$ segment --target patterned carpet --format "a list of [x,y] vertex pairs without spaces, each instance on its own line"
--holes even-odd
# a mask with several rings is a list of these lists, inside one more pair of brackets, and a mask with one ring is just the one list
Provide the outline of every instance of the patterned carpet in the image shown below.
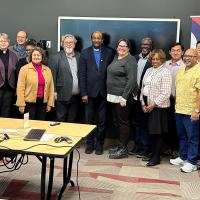
[[[84,148],[80,146],[81,159],[79,163],[79,184],[82,200],[164,200],[168,199],[173,200],[200,200],[200,175],[198,171],[187,174],[181,173],[179,167],[177,167],[170,165],[167,158],[163,159],[160,165],[153,167],[146,167],[144,162],[134,156],[130,156],[127,159],[113,160],[108,159],[108,152],[105,151],[104,155],[98,156],[94,154],[88,155],[84,154]],[[6,173],[2,173],[0,179],[0,199],[19,200],[35,200],[40,199],[40,176],[41,164],[38,159],[30,155],[28,165],[23,166],[17,171]],[[57,158],[54,174],[53,196],[52,200],[56,199],[60,188],[62,184],[62,160]],[[62,199],[78,200],[78,196],[77,187],[68,187],[65,192]],[[78,155],[76,151],[75,155],[72,178],[76,185],[76,163]],[[1,166],[1,172],[3,169]]]

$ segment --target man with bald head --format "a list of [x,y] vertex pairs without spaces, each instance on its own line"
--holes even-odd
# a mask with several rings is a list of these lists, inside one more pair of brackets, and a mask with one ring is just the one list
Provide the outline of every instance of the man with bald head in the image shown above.
[[178,72],[176,78],[176,105],[175,103],[176,120],[177,132],[179,140],[179,157],[175,159],[170,159],[170,163],[174,165],[182,165],[181,171],[187,173],[197,170],[197,166],[196,166],[198,154],[199,132],[199,125],[200,103],[200,67],[197,63],[197,51],[194,49],[188,49],[185,53],[183,57],[184,65],[185,63],[185,68],[181,68]]
[[28,38],[28,34],[24,31],[19,31],[17,34],[16,40],[16,44],[12,46],[9,47],[9,49],[15,53],[18,58],[18,59],[23,58],[27,57],[26,56],[25,49],[25,42],[26,42]]
[[91,35],[92,46],[85,49],[81,52],[79,64],[79,79],[80,91],[83,103],[85,104],[85,110],[86,122],[90,124],[97,124],[97,129],[86,138],[86,145],[85,154],[91,154],[95,150],[95,155],[101,155],[103,152],[103,147],[104,139],[106,124],[106,97],[107,93],[106,88],[106,81],[107,67],[110,63],[112,61],[113,55],[111,50],[103,46],[103,33],[98,31],[94,31]]

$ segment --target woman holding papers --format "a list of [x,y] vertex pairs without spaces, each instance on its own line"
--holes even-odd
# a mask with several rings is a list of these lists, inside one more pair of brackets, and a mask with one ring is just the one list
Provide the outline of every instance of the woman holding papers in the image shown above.
[[52,74],[50,69],[45,65],[46,61],[46,57],[44,51],[39,47],[35,47],[30,54],[30,63],[22,67],[19,73],[18,81],[17,86],[17,100],[16,104],[19,108],[20,113],[29,112],[29,119],[45,120],[46,112],[49,112],[54,105],[54,87]]

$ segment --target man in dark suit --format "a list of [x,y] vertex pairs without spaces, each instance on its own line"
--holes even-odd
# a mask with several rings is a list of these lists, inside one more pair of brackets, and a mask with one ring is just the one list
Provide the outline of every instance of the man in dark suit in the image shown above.
[[66,34],[68,35],[65,35],[62,42],[64,50],[62,50],[56,54],[51,56],[48,63],[49,67],[51,68],[54,80],[55,91],[56,107],[56,117],[58,121],[76,122],[79,107],[81,100],[79,93],[78,76],[78,65],[79,53],[75,51],[74,50],[77,41],[75,37],[70,34]]
[[135,98],[134,108],[135,114],[134,113],[135,119],[134,118],[135,124],[135,145],[133,149],[128,153],[131,155],[135,155],[135,153],[137,157],[142,158],[147,156],[148,152],[149,143],[150,143],[148,134],[147,129],[147,117],[145,113],[143,113],[140,100],[140,94],[142,85],[142,81],[145,73],[148,68],[151,67],[151,63],[149,61],[149,55],[152,49],[153,42],[151,38],[147,37],[146,37],[142,39],[140,49],[141,47],[141,53],[135,56],[138,65],[137,72],[137,82],[139,86],[139,89],[138,94]]
[[107,67],[112,60],[113,54],[111,50],[107,48],[102,46],[103,42],[103,35],[100,31],[96,31],[91,34],[92,46],[82,51],[80,56],[79,67],[79,75],[80,91],[82,99],[85,104],[86,122],[92,124],[97,124],[97,129],[86,138],[86,146],[85,153],[89,154],[93,153],[94,148],[97,155],[101,155],[103,152],[103,147],[106,124],[106,94],[107,96],[106,87],[106,81]]
[[16,85],[15,72],[17,60],[17,56],[11,51],[8,48],[10,41],[8,35],[5,33],[0,33],[0,117],[10,117],[11,112],[11,108],[13,100],[15,93]]

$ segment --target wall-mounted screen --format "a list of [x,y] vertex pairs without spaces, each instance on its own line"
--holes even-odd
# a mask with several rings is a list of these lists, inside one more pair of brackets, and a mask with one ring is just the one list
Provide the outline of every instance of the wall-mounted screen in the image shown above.
[[62,37],[66,34],[70,33],[76,36],[78,40],[77,49],[79,51],[91,45],[91,33],[98,30],[105,34],[105,45],[111,48],[115,49],[117,41],[121,38],[127,38],[131,41],[133,48],[133,53],[139,53],[139,43],[143,37],[152,37],[154,44],[154,48],[162,48],[168,52],[169,45],[175,42],[179,42],[180,26],[180,19],[168,19],[146,18],[108,18],[86,17],[64,17],[60,16],[58,19],[58,51],[60,50]]

